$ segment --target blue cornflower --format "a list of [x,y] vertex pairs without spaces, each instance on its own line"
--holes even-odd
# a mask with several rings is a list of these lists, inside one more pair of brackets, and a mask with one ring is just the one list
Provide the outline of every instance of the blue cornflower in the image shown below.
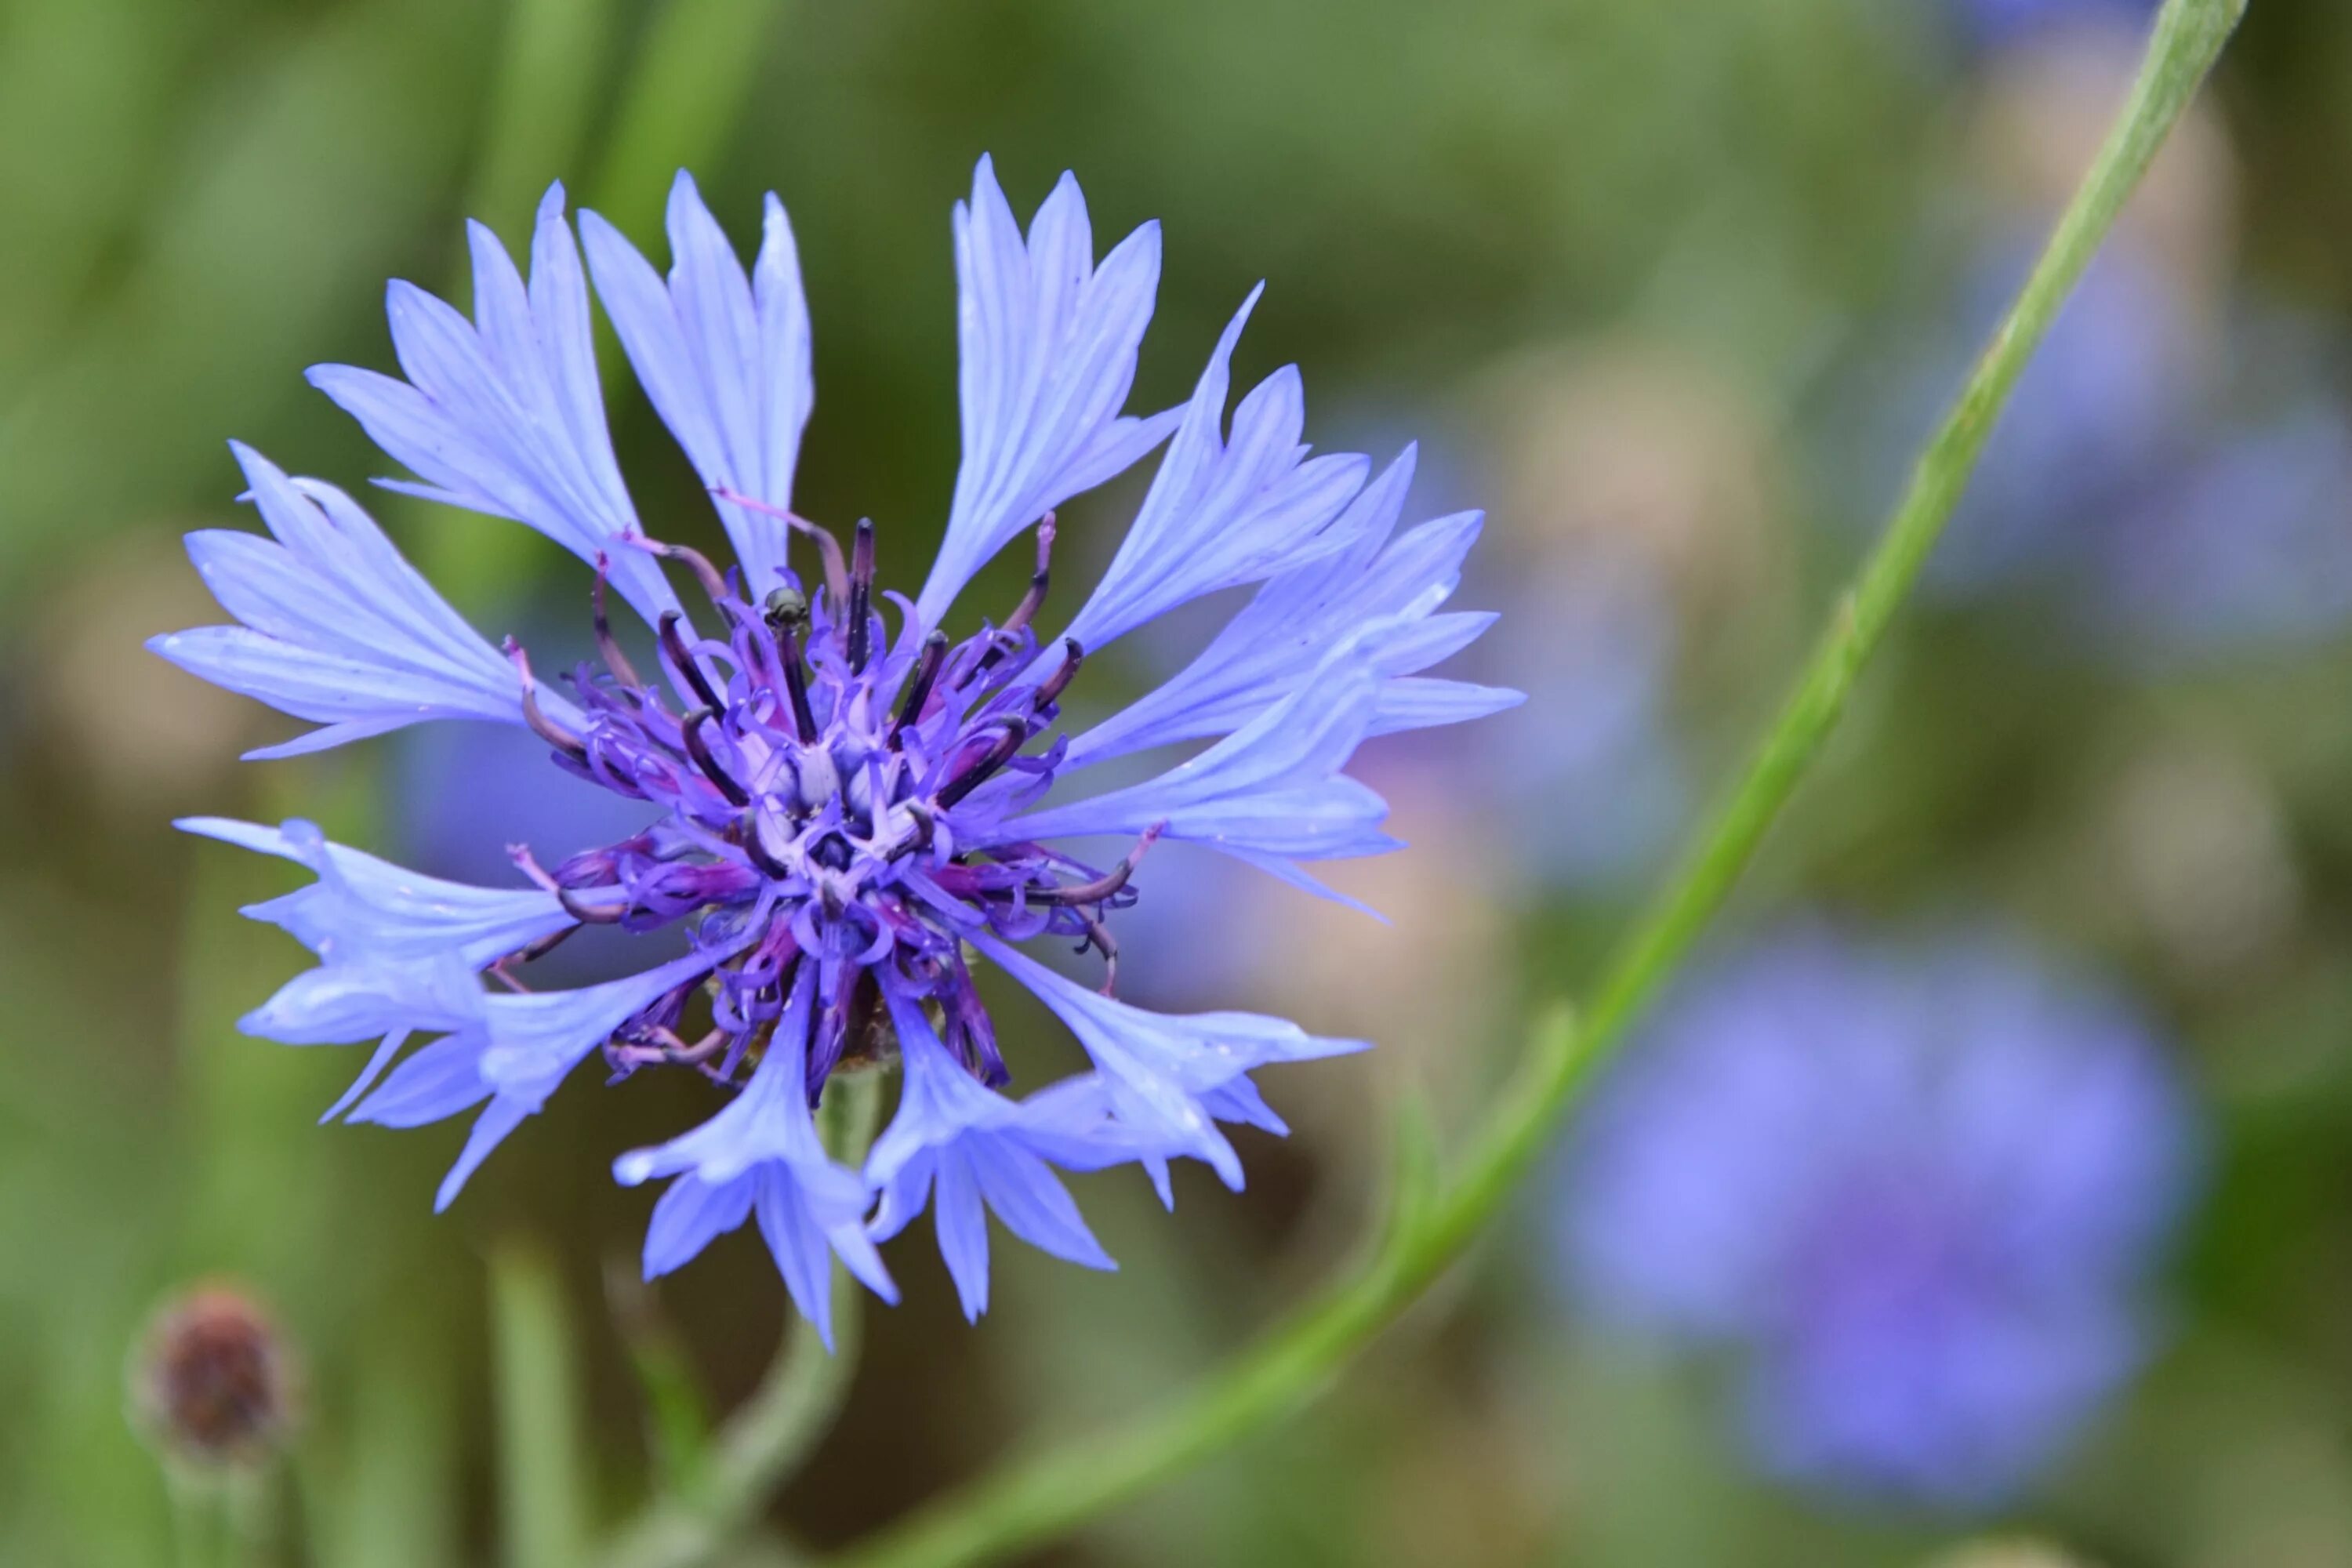
[[[1189,404],[1142,418],[1123,414],[1160,273],[1159,229],[1147,224],[1097,262],[1080,189],[1065,175],[1024,235],[984,159],[955,218],[963,453],[939,556],[918,596],[877,595],[870,523],[847,544],[792,512],[792,481],[813,398],[809,330],[792,230],[774,196],[748,273],[683,173],[670,195],[667,279],[593,212],[569,223],[560,185],[540,205],[527,282],[487,228],[472,226],[475,318],[397,281],[387,306],[402,376],[331,364],[310,378],[419,479],[388,487],[525,523],[593,564],[596,662],[542,685],[521,647],[490,647],[403,559],[350,496],[235,448],[270,537],[208,530],[188,541],[197,568],[237,623],[157,638],[163,658],[323,728],[255,755],[293,755],[433,719],[491,720],[535,732],[558,767],[640,807],[635,833],[552,859],[514,849],[526,886],[497,890],[428,879],[322,839],[315,827],[194,819],[184,827],[305,864],[318,881],[247,912],[288,929],[320,960],[243,1021],[248,1032],[291,1044],[380,1042],[338,1112],[403,1127],[482,1109],[440,1202],[583,1061],[601,1051],[616,1079],[654,1066],[698,1072],[722,1102],[701,1127],[615,1163],[622,1183],[670,1179],[651,1217],[644,1265],[660,1275],[754,1216],[801,1310],[826,1329],[831,1257],[895,1300],[875,1245],[929,1206],[968,1314],[986,1306],[986,1211],[1022,1238],[1076,1263],[1110,1267],[1055,1173],[1140,1163],[1162,1186],[1173,1157],[1200,1158],[1237,1189],[1242,1167],[1219,1122],[1280,1128],[1248,1076],[1258,1067],[1361,1048],[1250,1013],[1159,1016],[1118,1001],[1109,915],[1138,898],[1137,867],[1156,838],[1207,847],[1315,891],[1303,862],[1391,850],[1381,798],[1341,771],[1366,736],[1480,717],[1518,694],[1421,674],[1476,637],[1492,617],[1441,611],[1480,525],[1469,513],[1397,531],[1413,459],[1308,455],[1297,370],[1276,371],[1226,414],[1230,359],[1256,291],[1226,328]],[[735,566],[644,533],[612,450],[591,346],[590,279],[641,384],[714,498]],[[1061,698],[1087,658],[1143,623],[1203,595],[1255,584],[1257,593],[1192,664],[1126,711],[1075,736],[1055,733]],[[1040,637],[1056,507],[1168,446],[1123,546],[1060,636]],[[1037,994],[1079,1038],[1088,1069],[1017,1100],[972,973],[982,954]],[[685,934],[683,956],[583,990],[533,990],[517,971],[585,924]],[[897,1110],[860,1169],[839,1164],[820,1142],[812,1112],[835,1073],[895,1057],[905,1070]],[[1036,573],[1011,615],[956,640],[943,626],[970,577],[1033,527]],[[1062,787],[1097,763],[1181,742],[1207,743],[1154,777],[1091,795]],[[1073,938],[1106,961],[1100,993],[1039,966],[1012,943]],[[641,675],[607,622],[610,590],[654,627],[656,667]],[[1108,837],[1132,846],[1105,861],[1061,845]],[[708,608],[684,604],[666,570],[693,579]],[[807,580],[790,563],[797,532],[818,563]]]
[[1964,1510],[1999,1504],[2035,1476],[2137,1364],[2147,1346],[2146,1284],[2187,1190],[2194,1142],[2190,1109],[2162,1050],[2128,1008],[1998,935],[1979,932],[1927,946],[1864,945],[1811,927],[1769,938],[1692,978],[1602,1093],[1565,1170],[1560,1237],[1570,1284],[1602,1319],[1734,1352],[1746,1374],[1748,1435],[1767,1467],[1836,1494]]

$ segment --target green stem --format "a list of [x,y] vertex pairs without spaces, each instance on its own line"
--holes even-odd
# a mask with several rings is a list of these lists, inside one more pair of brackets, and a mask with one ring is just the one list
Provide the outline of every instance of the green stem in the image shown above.
[[534,1247],[510,1242],[491,1255],[490,1274],[498,1439],[498,1478],[503,1568],[572,1568],[583,1559],[595,1492],[585,1439],[575,1331],[562,1282],[550,1259]]
[[171,1460],[166,1459],[167,1479],[173,1521],[173,1560],[176,1568],[214,1568],[219,1556],[220,1523],[216,1493]]
[[[741,1534],[776,1488],[793,1472],[831,1427],[844,1405],[858,1363],[864,1292],[844,1271],[835,1269],[831,1287],[835,1344],[829,1352],[807,1319],[796,1318],[761,1386],[729,1422],[696,1485],[689,1492],[663,1497],[621,1535],[602,1560],[602,1568],[695,1568]],[[827,1151],[851,1166],[861,1163],[879,1121],[881,1074],[867,1072],[836,1076],[819,1111]]]
[[2130,98],[2029,279],[1917,465],[1881,541],[1832,620],[1750,764],[1604,973],[1580,1024],[1559,1014],[1539,1024],[1528,1058],[1473,1142],[1451,1184],[1404,1177],[1389,1227],[1362,1264],[1207,1383],[1131,1424],[1013,1465],[949,1495],[835,1560],[835,1568],[948,1568],[994,1561],[1058,1535],[1310,1403],[1342,1363],[1409,1306],[1489,1223],[1545,1147],[1591,1075],[1622,1043],[1627,1028],[1722,904],[1838,721],[1852,687],[1946,525],[2019,375],[2242,15],[2245,0],[2167,0]]

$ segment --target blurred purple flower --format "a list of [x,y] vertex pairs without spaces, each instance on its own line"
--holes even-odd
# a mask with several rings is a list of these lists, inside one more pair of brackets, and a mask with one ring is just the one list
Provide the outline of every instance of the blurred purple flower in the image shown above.
[[2192,1113],[2160,1047],[2129,1009],[1991,932],[1909,947],[1858,943],[1809,926],[1765,940],[1690,979],[1603,1090],[1567,1165],[1559,1237],[1572,1290],[1604,1321],[1737,1352],[1745,1370],[1747,1428],[1759,1459],[1774,1473],[1832,1494],[1959,1510],[1994,1506],[2032,1479],[2137,1366],[2148,1343],[2142,1288],[2184,1199],[2194,1161]]
[[1508,612],[1479,653],[1530,694],[1526,707],[1486,725],[1465,789],[1509,821],[1512,863],[1532,879],[1553,887],[1581,888],[1612,884],[1646,868],[1664,847],[1685,816],[1689,795],[1683,763],[1665,714],[1676,641],[1673,611],[1662,586],[1627,563],[1606,572],[1581,562],[1574,570],[1492,587]]
[[[2090,546],[2090,524],[2131,505],[2154,480],[2168,453],[2193,429],[2198,402],[2199,349],[2179,300],[2148,260],[2118,245],[2096,258],[2022,374],[1930,569],[1930,584],[1945,592],[1963,594],[2082,564]],[[1962,292],[1963,342],[1980,342],[2012,298],[2032,255],[2026,247],[2003,245],[1979,264]],[[1935,354],[1906,404],[1932,418],[1950,395],[1966,351],[1957,342]]]
[[2058,28],[2090,26],[2145,26],[2154,16],[2161,0],[1948,0],[1948,7],[1974,47],[1991,48],[2015,46]]
[[2128,659],[2163,664],[2185,657],[2296,643],[2334,632],[2352,617],[2352,408],[2315,396],[2253,429],[2224,435],[2178,468],[2164,483],[2103,531],[2098,602],[2105,631]]

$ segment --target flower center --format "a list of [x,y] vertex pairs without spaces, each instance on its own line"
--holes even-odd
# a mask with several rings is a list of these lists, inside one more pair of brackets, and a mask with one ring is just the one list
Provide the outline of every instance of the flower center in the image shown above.
[[[1050,515],[1040,527],[1036,574],[1013,615],[959,644],[917,624],[907,603],[895,643],[875,602],[873,527],[861,521],[849,556],[813,525],[825,560],[825,583],[813,600],[790,575],[754,608],[739,580],[687,547],[632,542],[694,572],[719,624],[699,632],[676,609],[661,616],[656,637],[662,684],[641,677],[610,631],[602,563],[593,599],[598,664],[583,663],[567,678],[586,721],[576,732],[544,713],[526,655],[510,642],[528,720],[566,770],[661,812],[640,834],[544,868],[526,847],[514,847],[516,863],[582,922],[646,931],[685,921],[691,942],[716,957],[710,977],[664,998],[620,1031],[606,1050],[617,1073],[677,1062],[732,1083],[782,1014],[801,964],[814,965],[819,1013],[808,1056],[812,1100],[837,1061],[864,1050],[880,978],[938,1006],[949,1045],[985,1083],[1008,1077],[962,958],[962,933],[985,930],[1012,941],[1058,931],[1102,952],[1114,982],[1117,952],[1102,916],[1135,899],[1127,882],[1152,835],[1118,866],[1098,868],[1022,838],[1006,825],[1049,787],[1065,742],[1025,755],[1024,747],[1053,725],[1084,652],[1073,640],[1045,655],[1030,626],[1044,599],[1054,527]],[[677,1025],[698,988],[709,994],[710,1030],[689,1043]]]

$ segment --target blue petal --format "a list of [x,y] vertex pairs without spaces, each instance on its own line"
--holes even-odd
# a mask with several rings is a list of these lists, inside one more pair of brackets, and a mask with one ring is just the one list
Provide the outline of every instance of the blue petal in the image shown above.
[[501,244],[480,224],[470,225],[476,321],[414,286],[396,282],[388,289],[387,312],[404,381],[345,365],[320,365],[309,372],[311,383],[361,423],[380,447],[419,476],[423,483],[388,482],[393,489],[525,523],[591,562],[608,554],[614,585],[650,620],[677,601],[651,558],[619,542],[641,532],[610,444],[595,370],[586,288],[558,184],[551,186],[538,209],[528,289]]
[[[767,1050],[745,1087],[709,1121],[665,1144],[624,1154],[614,1165],[616,1180],[632,1186],[667,1174],[717,1193],[743,1184],[789,1294],[831,1347],[829,1256],[837,1252],[852,1273],[884,1300],[896,1303],[898,1293],[864,1226],[872,1191],[858,1173],[830,1161],[820,1142],[804,1092],[806,1040],[814,988],[805,964]],[[648,1234],[646,1261],[648,1277],[679,1266],[721,1230],[741,1223],[745,1208],[730,1197],[723,1212],[733,1215],[731,1225],[687,1225],[677,1218]],[[707,1194],[677,1201],[681,1210],[717,1200]]]
[[1010,1231],[1031,1245],[1063,1260],[1102,1270],[1114,1270],[1117,1263],[1100,1247],[1066,1188],[1044,1158],[1023,1144],[1001,1139],[968,1142],[961,1150],[989,1206]]
[[656,1205],[644,1244],[643,1272],[648,1280],[669,1273],[698,1255],[716,1237],[738,1228],[751,1217],[755,1182],[748,1174],[716,1185],[688,1173],[673,1182]]
[[247,908],[245,914],[280,927],[320,957],[414,959],[455,954],[474,969],[575,923],[555,896],[537,888],[493,889],[424,876],[356,849],[329,842],[312,823],[292,818],[276,829],[222,817],[179,819],[180,829],[296,861],[315,872],[320,879],[305,889]]
[[[318,873],[316,883],[246,909],[248,917],[280,926],[321,959],[320,965],[297,975],[238,1022],[244,1032],[290,1045],[348,1044],[380,1038],[384,1041],[352,1087],[327,1114],[336,1116],[385,1068],[398,1040],[411,1033],[478,1030],[487,1020],[476,972],[496,959],[574,923],[553,896],[536,889],[487,889],[425,877],[325,839],[316,826],[295,818],[275,829],[220,818],[193,818],[176,825],[190,831],[299,862]],[[446,1115],[472,1101],[467,1098],[432,1114]]]
[[1184,1153],[1209,1163],[1230,1188],[1243,1185],[1238,1157],[1214,1124],[1214,1114],[1202,1099],[1226,1088],[1250,1070],[1275,1062],[1310,1059],[1369,1048],[1367,1042],[1311,1037],[1287,1020],[1242,1012],[1171,1016],[1148,1012],[1088,990],[983,932],[972,932],[967,939],[1043,1000],[1073,1032],[1099,1069],[1115,1117],[1163,1153],[1144,1155],[1147,1164],[1165,1154]]
[[1141,784],[1013,818],[998,830],[1003,838],[1043,839],[1087,835],[1137,835],[1158,824],[1166,837],[1254,855],[1318,859],[1383,852],[1396,842],[1379,831],[1387,805],[1374,791],[1339,773],[1367,731],[1377,709],[1379,689],[1357,647],[1350,646],[1286,699],[1202,753]]
[[1279,370],[1244,397],[1234,416],[1229,441],[1222,436],[1231,353],[1259,292],[1255,289],[1223,335],[1131,528],[1099,584],[1066,634],[1090,650],[1098,649],[1136,626],[1200,595],[1264,579],[1342,548],[1349,537],[1338,524],[1369,473],[1369,460],[1353,455],[1310,458],[1299,439],[1304,425],[1303,390],[1295,366]]
[[976,169],[971,200],[956,207],[954,224],[959,287],[960,384],[963,454],[941,549],[916,605],[919,620],[936,626],[967,581],[1015,535],[1066,500],[1123,471],[1164,439],[1176,422],[1177,410],[1143,419],[1118,416],[1134,377],[1137,351],[1152,312],[1160,261],[1159,226],[1147,222],[1095,266],[1085,204],[1075,179],[1066,174],[1037,213],[1025,242],[985,156]]
[[[330,728],[254,755],[290,755],[437,717],[522,722],[517,672],[430,587],[348,495],[318,481],[292,479],[248,447],[231,444],[271,538],[233,531],[200,530],[186,540],[192,559],[218,602],[243,625],[201,628],[153,637],[149,648],[201,678]],[[567,704],[552,699],[556,714],[574,718]]]
[[288,1045],[345,1045],[382,1038],[394,1032],[460,1030],[478,1021],[481,994],[475,972],[452,955],[423,960],[387,960],[370,957],[324,963],[292,977],[267,1001],[237,1020],[241,1032]]
[[1517,707],[1526,701],[1525,692],[1448,679],[1409,677],[1387,680],[1381,686],[1374,713],[1366,732],[1367,738],[1406,731],[1471,721]]
[[[904,1068],[904,1086],[895,1117],[869,1154],[866,1178],[883,1193],[883,1206],[868,1230],[879,1239],[895,1234],[922,1210],[926,1190],[931,1193],[940,1245],[968,1317],[976,1319],[987,1306],[987,1245],[983,1211],[992,1208],[1014,1234],[1055,1256],[1102,1269],[1116,1267],[1088,1230],[1075,1203],[1041,1155],[1069,1136],[1068,1122],[1048,1104],[1044,1123],[1030,1110],[985,1088],[947,1052],[918,1001],[885,987]],[[1119,1158],[1137,1158],[1131,1148]]]
[[1297,689],[1337,646],[1376,621],[1389,627],[1366,642],[1366,658],[1383,684],[1369,735],[1457,721],[1495,710],[1466,698],[1444,704],[1421,684],[1403,680],[1465,647],[1493,623],[1492,616],[1433,614],[1458,584],[1462,562],[1480,531],[1478,513],[1437,519],[1391,539],[1416,463],[1411,447],[1357,497],[1328,531],[1341,541],[1334,552],[1273,576],[1186,668],[1146,697],[1072,741],[1063,772],[1169,742],[1231,733]]
[[698,952],[631,977],[575,991],[510,995],[480,995],[477,1018],[407,1058],[351,1114],[352,1121],[407,1128],[443,1119],[482,1101],[491,1100],[437,1194],[436,1206],[446,1207],[473,1172],[509,1131],[541,1108],[565,1076],[633,1016],[667,992],[708,972],[720,955]]
[[[641,384],[705,484],[789,510],[799,446],[814,401],[809,321],[794,240],[783,207],[772,193],[766,199],[763,245],[749,278],[689,176],[681,170],[673,185],[667,216],[672,263],[667,284],[619,231],[593,211],[581,214],[582,240],[596,289]],[[721,500],[718,509],[756,600],[785,568],[789,529],[782,519]]]
[[978,1184],[961,1155],[951,1152],[940,1162],[933,1197],[935,1222],[940,1250],[968,1321],[976,1321],[987,1306],[989,1247],[985,1210]]

